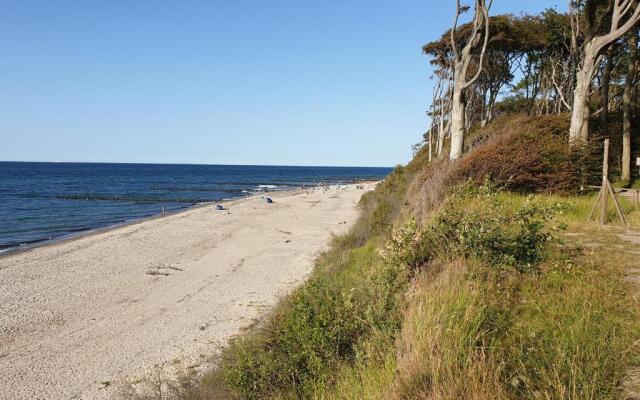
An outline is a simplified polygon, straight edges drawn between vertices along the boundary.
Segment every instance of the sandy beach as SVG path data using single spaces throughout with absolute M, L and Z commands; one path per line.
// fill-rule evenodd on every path
M 274 194 L 275 204 L 268 204 L 259 196 L 227 203 L 230 213 L 207 206 L 198 208 L 0 257 L 0 399 L 90 399 L 111 397 L 117 382 L 142 377 L 156 365 L 177 360 L 186 365 L 208 366 L 211 356 L 233 336 L 249 326 L 282 296 L 302 282 L 312 269 L 314 259 L 327 244 L 331 235 L 345 232 L 357 218 L 356 203 L 364 192 L 374 187 L 367 183 L 364 190 L 353 186 Z

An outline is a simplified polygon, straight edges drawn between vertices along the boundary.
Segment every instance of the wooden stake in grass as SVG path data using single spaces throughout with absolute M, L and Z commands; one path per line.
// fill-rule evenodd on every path
M 602 180 L 602 184 L 601 189 L 602 195 L 600 196 L 602 201 L 601 203 L 600 216 L 600 224 L 602 225 L 606 224 L 606 222 L 608 211 L 608 195 L 607 191 L 608 181 L 608 170 L 609 148 L 610 140 L 605 138 L 604 145 L 603 167 Z
M 600 216 L 599 221 L 601 225 L 605 225 L 607 221 L 609 205 L 609 196 L 612 199 L 620 220 L 626 227 L 627 223 L 625 217 L 615 195 L 615 193 L 608 179 L 608 173 L 609 167 L 608 163 L 609 159 L 609 139 L 605 139 L 604 144 L 603 172 L 601 188 L 591 212 L 589 219 L 592 219 L 599 203 L 600 205 Z

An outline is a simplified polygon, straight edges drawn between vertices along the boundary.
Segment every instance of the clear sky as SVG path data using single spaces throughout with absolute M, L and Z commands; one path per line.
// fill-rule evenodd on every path
M 421 54 L 421 45 L 440 36 L 450 26 L 454 8 L 454 0 L 328 0 L 316 1 L 294 0 L 39 0 L 0 1 L 0 160 L 305 165 L 389 166 L 410 160 L 411 145 L 419 141 L 428 124 L 425 112 L 430 102 L 432 86 L 427 58 Z M 555 6 L 566 9 L 564 0 L 494 0 L 493 14 L 532 12 Z

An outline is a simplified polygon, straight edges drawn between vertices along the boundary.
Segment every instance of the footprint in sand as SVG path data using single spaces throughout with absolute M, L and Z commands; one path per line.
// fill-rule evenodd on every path
M 161 266 L 157 267 L 153 267 L 148 269 L 145 273 L 148 275 L 155 276 L 169 276 L 171 275 L 171 271 L 184 271 L 181 268 L 173 266 Z

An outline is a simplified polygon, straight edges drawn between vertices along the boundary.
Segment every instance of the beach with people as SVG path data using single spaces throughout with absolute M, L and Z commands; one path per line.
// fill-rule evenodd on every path
M 158 369 L 180 367 L 205 370 L 215 363 L 215 356 L 230 338 L 251 327 L 281 298 L 303 281 L 313 268 L 314 260 L 327 246 L 332 236 L 347 232 L 358 216 L 357 203 L 362 195 L 375 187 L 375 183 L 358 183 L 257 195 L 225 203 L 222 211 L 212 204 L 8 254 L 0 257 L 0 374 L 0 398 L 110 398 L 117 388 L 148 376 Z

